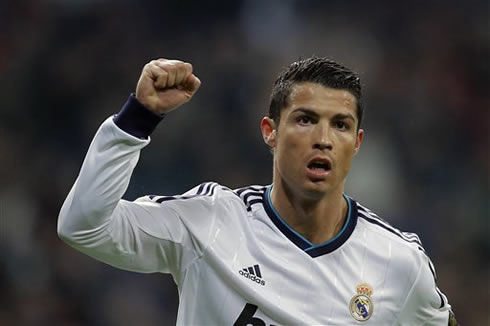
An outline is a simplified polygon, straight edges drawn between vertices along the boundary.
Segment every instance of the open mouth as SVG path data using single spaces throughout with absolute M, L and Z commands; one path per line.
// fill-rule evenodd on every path
M 327 172 L 331 170 L 331 162 L 325 159 L 313 159 L 308 165 L 308 169 L 312 170 L 313 171 L 323 172 Z
M 323 181 L 330 174 L 332 167 L 331 161 L 325 158 L 315 158 L 311 160 L 307 166 L 307 174 L 310 179 L 311 180 L 315 182 L 319 181 Z

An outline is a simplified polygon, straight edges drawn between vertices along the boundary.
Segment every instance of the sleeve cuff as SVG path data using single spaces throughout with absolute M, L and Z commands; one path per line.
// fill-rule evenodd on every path
M 115 124 L 122 130 L 129 134 L 138 138 L 148 138 L 165 115 L 158 115 L 152 112 L 137 100 L 134 94 L 130 94 L 128 99 L 118 114 L 113 119 Z

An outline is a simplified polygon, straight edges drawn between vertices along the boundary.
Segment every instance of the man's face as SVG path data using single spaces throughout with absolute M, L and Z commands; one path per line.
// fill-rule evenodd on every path
M 344 181 L 350 169 L 353 156 L 357 153 L 363 137 L 363 130 L 357 131 L 358 118 L 357 113 L 357 100 L 349 91 L 329 88 L 316 83 L 306 82 L 295 84 L 292 88 L 287 107 L 282 110 L 279 125 L 275 125 L 274 121 L 267 117 L 262 120 L 261 127 L 264 140 L 274 151 L 274 185 L 285 187 L 287 191 L 306 198 L 317 199 L 336 190 L 342 192 Z

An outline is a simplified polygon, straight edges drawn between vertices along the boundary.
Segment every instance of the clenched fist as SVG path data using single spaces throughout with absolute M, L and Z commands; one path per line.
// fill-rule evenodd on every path
M 200 86 L 201 82 L 192 72 L 193 69 L 191 64 L 176 60 L 158 59 L 150 62 L 144 66 L 136 90 L 136 98 L 147 108 L 157 114 L 162 114 L 167 113 L 190 100 Z

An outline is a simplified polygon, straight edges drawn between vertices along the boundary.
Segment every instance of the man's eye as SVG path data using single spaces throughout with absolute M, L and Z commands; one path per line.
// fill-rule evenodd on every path
M 336 129 L 337 128 L 341 130 L 347 130 L 349 127 L 350 126 L 346 123 L 342 121 L 339 121 L 335 122 Z
M 310 117 L 306 116 L 302 116 L 298 118 L 298 122 L 302 124 L 308 124 L 312 123 L 312 119 Z

